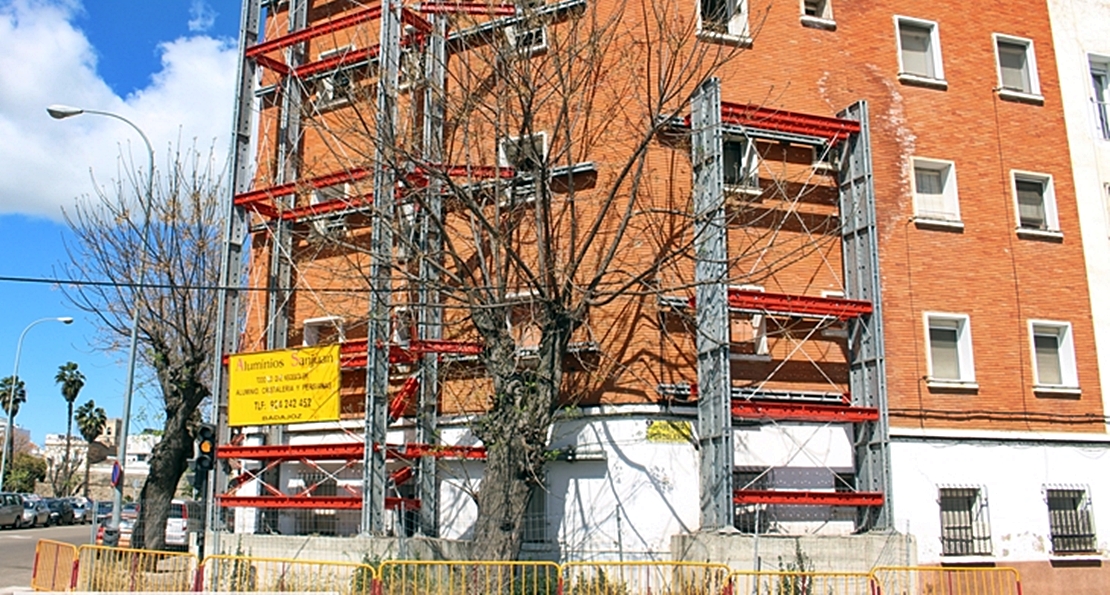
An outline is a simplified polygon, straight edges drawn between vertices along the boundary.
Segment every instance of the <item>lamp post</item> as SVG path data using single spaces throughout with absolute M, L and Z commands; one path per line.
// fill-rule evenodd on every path
M 120 432 L 118 436 L 117 463 L 120 467 L 119 477 L 114 477 L 115 483 L 113 490 L 113 508 L 110 522 L 105 534 L 105 542 L 118 540 L 122 505 L 124 480 L 123 473 L 125 468 L 130 414 L 134 385 L 139 320 L 140 316 L 139 297 L 144 282 L 145 266 L 140 260 L 129 343 L 128 368 Z M 83 114 L 91 114 L 104 116 L 124 122 L 137 132 L 144 142 L 148 153 L 148 176 L 146 197 L 140 197 L 143 214 L 142 241 L 145 248 L 149 246 L 148 239 L 150 212 L 153 200 L 153 187 L 154 153 L 151 143 L 145 134 L 135 123 L 124 117 L 111 112 L 60 105 L 48 106 L 47 111 L 51 117 L 59 120 Z
M 7 399 L 7 417 L 3 445 L 3 452 L 0 456 L 0 489 L 6 472 L 7 460 L 7 454 L 12 443 L 13 419 L 12 413 L 15 393 L 19 382 L 18 373 L 22 344 L 27 333 L 31 328 L 40 323 L 52 321 L 62 322 L 67 325 L 72 323 L 73 319 L 69 317 L 50 317 L 38 319 L 32 322 L 22 331 L 18 339 L 11 387 Z

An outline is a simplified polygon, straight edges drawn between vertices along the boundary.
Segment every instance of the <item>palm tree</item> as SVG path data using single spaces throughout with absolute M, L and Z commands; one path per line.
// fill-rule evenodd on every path
M 0 381 L 0 404 L 3 408 L 3 413 L 7 416 L 9 413 L 9 408 L 8 401 L 11 401 L 10 413 L 13 421 L 19 413 L 19 406 L 27 401 L 27 386 L 20 380 L 13 376 L 9 376 Z M 4 428 L 3 447 L 8 449 L 8 461 L 10 464 L 14 444 L 8 434 L 8 419 L 4 417 Z M 14 390 L 11 389 L 14 384 Z
M 104 409 L 95 405 L 94 401 L 90 400 L 77 408 L 75 416 L 80 433 L 87 443 L 84 486 L 84 496 L 87 500 L 89 493 L 89 478 L 90 472 L 92 443 L 102 432 L 106 423 L 106 414 Z
M 85 377 L 78 369 L 78 365 L 72 361 L 60 366 L 55 378 L 55 382 L 61 385 L 61 392 L 68 406 L 66 444 L 65 453 L 62 464 L 64 475 L 63 489 L 68 492 L 71 473 L 69 468 L 70 462 L 70 443 L 72 436 L 72 427 L 74 411 L 74 403 L 85 383 Z M 55 486 L 55 496 L 60 496 L 59 489 L 56 475 Z

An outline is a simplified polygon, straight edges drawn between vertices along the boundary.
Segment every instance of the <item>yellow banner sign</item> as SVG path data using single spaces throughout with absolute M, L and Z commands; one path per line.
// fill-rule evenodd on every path
M 229 359 L 228 375 L 229 391 L 228 422 L 230 426 L 270 425 L 339 420 L 340 359 L 338 345 L 286 350 L 232 355 Z

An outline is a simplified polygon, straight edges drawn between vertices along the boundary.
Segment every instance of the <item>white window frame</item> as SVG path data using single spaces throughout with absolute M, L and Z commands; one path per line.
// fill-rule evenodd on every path
M 918 157 L 912 157 L 911 162 L 911 183 L 914 198 L 915 222 L 963 229 L 963 224 L 961 219 L 955 161 Z M 924 209 L 925 199 L 917 187 L 917 172 L 919 168 L 928 171 L 939 172 L 942 178 L 942 186 L 941 199 L 944 203 L 944 210 L 940 211 Z
M 316 98 L 312 105 L 315 110 L 328 110 L 348 105 L 351 101 L 350 96 L 337 96 L 336 76 L 347 76 L 348 86 L 350 85 L 350 75 L 339 69 L 333 72 L 318 79 Z M 335 56 L 353 51 L 357 49 L 354 44 L 349 44 L 322 51 L 317 57 L 318 62 Z
M 1043 103 L 1033 40 L 994 32 L 992 39 L 995 56 L 998 95 L 1004 99 L 1032 101 Z M 1024 46 L 1026 66 L 1028 74 L 1030 90 L 1008 88 L 1004 87 L 1001 60 L 1000 42 L 1005 43 Z
M 703 4 L 708 0 L 695 0 L 698 20 L 697 25 L 697 36 L 699 40 L 735 45 L 745 47 L 750 46 L 751 42 L 749 23 L 749 0 L 718 0 L 722 2 L 732 2 L 734 6 L 733 11 L 725 26 L 725 31 L 714 30 L 714 28 L 706 26 L 706 22 L 702 17 Z
M 833 15 L 832 4 L 832 0 L 800 0 L 801 13 L 800 20 L 801 24 L 808 27 L 821 29 L 832 30 L 836 30 L 836 23 Z M 811 11 L 809 5 L 813 5 L 813 10 Z
M 350 199 L 353 195 L 353 187 L 348 181 L 337 184 L 313 189 L 310 194 L 310 205 L 324 204 L 339 200 Z M 316 231 L 321 235 L 340 233 L 346 231 L 346 218 L 340 213 L 328 213 L 326 214 L 313 216 L 311 222 Z
M 1091 83 L 1091 90 L 1092 114 L 1094 122 L 1094 134 L 1096 139 L 1110 141 L 1110 57 L 1095 55 L 1088 55 L 1088 64 Z M 1101 76 L 1101 83 L 1095 80 L 1096 76 Z
M 726 144 L 742 144 L 741 167 L 745 169 L 745 182 L 740 184 L 730 184 L 726 179 L 724 188 L 727 194 L 743 194 L 757 197 L 763 193 L 759 183 L 759 172 L 761 159 L 754 139 L 735 136 L 725 136 L 722 145 L 722 150 Z M 723 151 L 722 156 L 722 170 L 726 167 Z
M 939 26 L 937 22 L 906 16 L 894 15 L 895 37 L 898 59 L 898 80 L 903 83 L 924 85 L 943 89 L 947 89 L 947 82 L 945 78 L 939 33 Z M 907 72 L 904 61 L 904 50 L 902 46 L 902 24 L 928 29 L 929 33 L 930 45 L 928 55 L 933 67 L 933 77 L 926 74 Z
M 1032 238 L 1057 238 L 1062 237 L 1058 216 L 1053 178 L 1052 174 L 1022 170 L 1011 170 L 1011 187 L 1015 216 L 1016 233 L 1021 237 Z M 1022 226 L 1022 223 L 1018 193 L 1018 181 L 1041 183 L 1043 188 L 1042 198 L 1045 221 L 1045 229 Z
M 507 41 L 514 52 L 524 57 L 532 57 L 546 53 L 549 48 L 548 39 L 548 34 L 546 26 L 543 23 L 532 26 L 516 25 L 505 27 L 504 31 Z M 538 41 L 525 45 L 522 41 L 527 39 L 527 35 L 538 31 Z
M 730 360 L 751 361 L 771 361 L 769 350 L 767 328 L 767 317 L 761 312 L 742 311 L 751 315 L 750 319 L 737 318 L 729 317 L 729 342 L 730 346 L 734 344 L 751 343 L 753 354 L 729 352 Z M 733 341 L 731 337 L 734 325 L 744 321 L 749 326 L 752 337 L 750 341 Z M 736 289 L 750 291 L 765 292 L 764 286 L 747 284 L 730 286 L 730 289 Z
M 343 321 L 342 317 L 332 315 L 305 319 L 302 323 L 302 346 L 309 346 L 318 345 L 320 332 L 320 328 L 333 327 L 337 332 L 337 341 L 341 342 L 345 341 L 345 337 Z
M 515 164 L 510 162 L 506 150 L 506 144 L 511 143 L 519 143 L 525 136 L 511 136 L 501 138 L 498 143 L 498 159 L 501 167 L 512 168 L 516 168 Z M 546 131 L 539 131 L 526 136 L 534 138 L 539 137 L 541 149 L 540 160 L 546 160 L 548 153 L 548 143 Z
M 1077 370 L 1077 365 L 1073 339 L 1072 326 L 1070 322 L 1062 321 L 1032 319 L 1028 321 L 1029 339 L 1033 372 L 1034 391 L 1040 393 L 1050 393 L 1072 395 L 1081 394 Z M 1061 380 L 1060 384 L 1050 384 L 1042 382 L 1037 357 L 1035 339 L 1036 335 L 1055 335 L 1057 339 L 1058 364 L 1060 369 Z
M 927 385 L 932 388 L 973 390 L 978 388 L 975 376 L 973 345 L 970 324 L 970 317 L 965 313 L 933 312 L 924 312 L 925 344 L 925 352 L 927 360 Z M 955 328 L 957 333 L 957 360 L 959 367 L 959 378 L 934 378 L 932 347 L 930 333 L 934 321 L 938 323 L 936 327 Z

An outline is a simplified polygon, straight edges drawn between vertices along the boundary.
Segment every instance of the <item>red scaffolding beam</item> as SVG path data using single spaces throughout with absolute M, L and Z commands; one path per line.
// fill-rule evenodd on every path
M 357 510 L 361 509 L 362 497 L 297 496 L 239 496 L 219 495 L 215 497 L 221 507 L 244 507 L 274 509 L 282 508 L 289 509 L 318 509 Z M 405 509 L 412 510 L 419 509 L 421 505 L 418 499 L 387 497 L 384 504 L 387 509 Z
M 411 340 L 407 346 L 395 345 L 390 345 L 389 359 L 391 364 L 409 364 L 416 363 L 422 355 L 431 353 L 442 354 L 451 354 L 475 356 L 481 354 L 484 348 L 483 344 L 475 342 L 449 341 L 443 340 Z M 341 366 L 345 368 L 360 368 L 366 366 L 366 354 L 367 344 L 365 339 L 359 339 L 340 343 Z
M 252 58 L 324 35 L 380 17 L 382 9 L 380 3 L 343 17 L 299 30 L 295 32 L 266 41 L 247 48 L 245 57 Z
M 336 460 L 362 460 L 364 453 L 364 444 L 360 442 L 335 444 L 273 445 L 248 446 L 238 445 L 225 445 L 217 448 L 217 457 L 223 459 L 236 459 L 282 461 L 306 459 L 319 461 Z M 439 458 L 482 460 L 486 458 L 486 448 L 476 446 L 459 446 L 410 443 L 398 445 L 386 445 L 387 458 L 396 459 L 412 459 L 428 456 Z M 376 444 L 375 450 L 381 448 Z
M 731 404 L 732 417 L 746 419 L 769 419 L 791 421 L 831 422 L 856 423 L 878 421 L 880 412 L 876 408 L 818 404 L 802 402 L 776 401 L 751 401 L 734 399 Z
M 503 16 L 512 16 L 516 14 L 516 5 L 510 4 L 471 2 L 458 2 L 426 1 L 415 6 L 417 11 L 428 14 L 461 14 Z
M 733 498 L 734 504 L 742 505 L 747 504 L 792 505 L 823 506 L 867 507 L 881 506 L 885 500 L 882 492 L 839 492 L 784 490 L 735 490 Z
M 800 295 L 770 293 L 752 290 L 729 288 L 728 293 L 729 305 L 731 309 L 747 310 L 793 317 L 834 317 L 840 320 L 844 320 L 872 313 L 873 307 L 870 301 Z M 695 298 L 691 297 L 688 302 L 692 309 L 696 304 Z
M 751 104 L 737 104 L 722 102 L 721 113 L 723 123 L 822 138 L 834 144 L 847 139 L 850 135 L 860 133 L 860 124 L 856 121 L 769 108 Z

